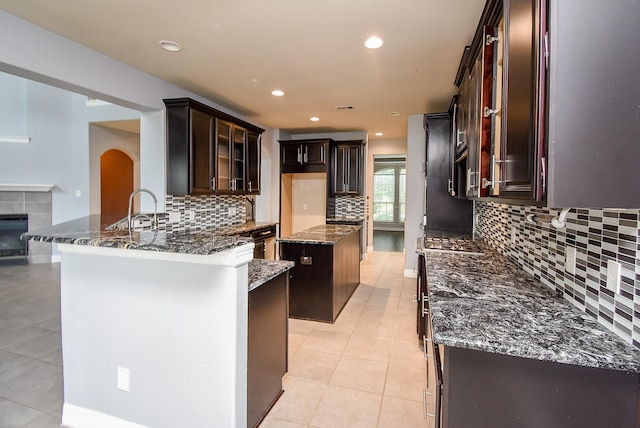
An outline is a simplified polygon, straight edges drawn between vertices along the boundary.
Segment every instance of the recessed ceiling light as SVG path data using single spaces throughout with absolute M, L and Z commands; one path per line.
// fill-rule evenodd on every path
M 376 49 L 382 46 L 383 44 L 383 40 L 376 36 L 372 36 L 365 41 L 365 46 L 370 49 Z
M 283 96 L 285 93 L 281 90 L 273 90 L 272 93 L 272 95 L 277 96 Z
M 395 112 L 390 112 L 388 115 L 392 117 L 395 117 L 400 116 L 400 112 L 397 112 L 393 111 Z
M 319 118 L 314 116 L 315 117 L 311 117 L 310 120 L 315 122 L 320 120 Z
M 382 132 L 378 132 L 374 134 L 377 136 L 383 136 L 383 133 Z
M 175 42 L 167 40 L 162 40 L 158 43 L 162 48 L 168 51 L 175 52 L 181 51 L 183 47 L 179 44 Z

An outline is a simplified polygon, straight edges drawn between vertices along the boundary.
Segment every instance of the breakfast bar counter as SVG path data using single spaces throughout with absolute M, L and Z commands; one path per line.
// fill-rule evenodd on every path
M 215 230 L 190 233 L 171 233 L 163 231 L 139 231 L 105 230 L 114 219 L 90 216 L 30 233 L 22 238 L 57 243 L 61 256 L 61 311 L 64 396 L 62 424 L 69 427 L 96 426 L 162 427 L 199 426 L 243 427 L 247 425 L 247 388 L 249 264 L 253 257 L 252 239 L 218 235 Z M 260 286 L 261 280 L 288 266 L 282 265 L 265 269 L 258 265 L 252 269 L 254 286 Z

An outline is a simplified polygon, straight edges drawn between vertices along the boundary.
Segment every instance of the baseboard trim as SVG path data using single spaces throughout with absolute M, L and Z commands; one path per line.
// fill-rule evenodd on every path
M 146 428 L 142 425 L 136 424 L 122 419 L 99 412 L 71 404 L 66 403 L 63 405 L 62 418 L 62 426 L 72 428 Z
M 411 269 L 405 269 L 404 272 L 404 277 L 411 278 L 417 278 L 417 273 L 415 270 Z

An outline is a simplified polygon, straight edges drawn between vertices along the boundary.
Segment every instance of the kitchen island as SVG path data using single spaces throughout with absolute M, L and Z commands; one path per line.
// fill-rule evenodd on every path
M 61 254 L 61 309 L 64 397 L 62 424 L 69 427 L 100 426 L 139 427 L 212 426 L 247 427 L 248 296 L 250 284 L 257 288 L 269 280 L 265 276 L 282 274 L 290 265 L 249 268 L 253 252 L 252 239 L 218 235 L 214 230 L 191 233 L 169 233 L 161 231 L 132 232 L 104 229 L 113 221 L 95 215 L 26 234 L 24 239 L 57 243 Z
M 453 252 L 435 252 L 419 247 L 418 251 L 425 259 L 428 293 L 427 308 L 429 325 L 425 329 L 433 344 L 433 350 L 425 353 L 435 359 L 437 386 L 435 393 L 442 399 L 441 423 L 443 427 L 475 426 L 521 427 L 526 426 L 565 427 L 637 427 L 640 395 L 640 352 L 600 326 L 594 318 L 580 312 L 553 290 L 545 286 L 489 247 L 483 246 L 484 255 L 466 255 Z
M 306 319 L 333 323 L 336 319 L 357 287 L 360 283 L 359 226 L 325 224 L 313 227 L 284 238 L 280 238 L 280 259 L 296 262 L 295 266 L 290 272 L 289 315 L 294 318 Z

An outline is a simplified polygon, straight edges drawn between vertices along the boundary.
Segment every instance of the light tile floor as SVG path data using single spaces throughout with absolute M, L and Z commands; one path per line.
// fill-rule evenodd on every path
M 427 422 L 423 419 L 422 393 L 426 380 L 425 364 L 415 332 L 415 279 L 403 278 L 404 253 L 371 252 L 361 266 L 361 283 L 336 322 L 332 324 L 290 319 L 289 352 L 289 371 L 283 381 L 285 391 L 261 426 L 265 428 L 288 427 L 340 428 L 373 427 L 427 427 Z M 63 399 L 60 323 L 59 264 L 36 264 L 38 265 L 0 267 L 0 428 L 46 428 L 59 426 Z

